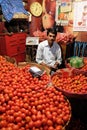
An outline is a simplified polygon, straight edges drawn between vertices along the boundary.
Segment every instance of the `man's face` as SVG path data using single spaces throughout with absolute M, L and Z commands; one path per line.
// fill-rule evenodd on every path
M 55 41 L 56 35 L 52 33 L 49 33 L 47 37 L 48 39 L 48 43 L 51 44 Z

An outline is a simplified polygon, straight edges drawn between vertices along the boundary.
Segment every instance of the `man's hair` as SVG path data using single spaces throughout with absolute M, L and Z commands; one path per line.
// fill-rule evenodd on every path
M 50 32 L 51 33 L 55 34 L 56 37 L 57 33 L 57 32 L 55 28 L 51 28 L 47 29 L 47 36 Z

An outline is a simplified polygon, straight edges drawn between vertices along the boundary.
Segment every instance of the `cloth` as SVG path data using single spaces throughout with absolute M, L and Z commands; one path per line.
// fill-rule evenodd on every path
M 22 0 L 2 0 L 0 4 L 1 4 L 3 14 L 5 18 L 8 22 L 12 19 L 14 14 L 17 13 L 23 13 L 27 15 L 28 15 L 28 12 L 25 10 L 23 5 Z
M 0 5 L 2 1 L 3 0 L 0 0 Z
M 52 47 L 50 49 L 50 47 L 47 40 L 46 40 L 42 42 L 38 45 L 36 56 L 36 63 L 37 61 L 40 65 L 41 62 L 43 62 L 48 65 L 53 66 L 54 66 L 55 62 L 58 62 L 60 65 L 62 61 L 61 54 L 61 49 L 59 45 L 55 42 L 54 42 Z

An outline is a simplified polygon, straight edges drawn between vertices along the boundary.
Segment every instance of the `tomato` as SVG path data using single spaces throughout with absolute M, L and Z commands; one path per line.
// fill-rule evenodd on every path
M 50 126 L 54 125 L 53 124 L 53 123 L 49 118 L 47 121 L 47 125 Z
M 26 115 L 25 120 L 27 123 L 31 121 L 31 117 L 29 116 L 27 116 Z
M 42 120 L 42 124 L 45 125 L 47 124 L 47 118 L 44 117 Z
M 57 118 L 56 121 L 58 124 L 59 125 L 63 125 L 64 123 L 63 124 L 63 119 L 61 118 Z
M 6 111 L 6 107 L 0 106 L 0 112 L 3 113 Z
M 34 126 L 34 122 L 32 121 L 30 121 L 29 124 L 29 128 L 32 128 Z
M 34 122 L 35 127 L 38 127 L 38 129 L 41 125 L 41 121 L 39 120 L 38 120 Z
M 24 105 L 23 105 L 25 109 L 28 109 L 29 104 L 28 103 L 24 103 Z
M 63 130 L 63 127 L 60 125 L 59 124 L 56 128 L 56 130 Z
M 42 105 L 37 105 L 37 110 L 42 110 Z
M 9 126 L 9 127 L 6 128 L 6 130 L 13 130 L 13 128 Z
M 31 112 L 36 115 L 37 113 L 37 111 L 34 107 L 33 109 L 32 107 Z
M 14 116 L 9 115 L 11 116 L 7 115 L 7 121 L 10 122 L 14 122 Z
M 47 129 L 52 130 L 53 130 L 55 129 L 51 126 Z
M 6 120 L 1 120 L 0 123 L 0 128 L 6 127 L 7 125 L 7 124 Z
M 25 119 L 26 115 L 25 113 L 21 113 L 21 115 L 19 115 L 23 118 L 21 119 Z
M 37 119 L 36 115 L 33 114 L 31 118 L 32 118 L 33 121 L 36 121 Z
M 19 117 L 16 117 L 15 121 L 17 122 L 21 122 L 22 121 L 22 117 L 21 116 L 17 116 Z
M 69 119 L 69 116 L 67 115 L 63 116 L 64 123 L 65 121 L 66 123 Z
M 13 130 L 19 130 L 19 126 L 17 125 L 13 125 Z

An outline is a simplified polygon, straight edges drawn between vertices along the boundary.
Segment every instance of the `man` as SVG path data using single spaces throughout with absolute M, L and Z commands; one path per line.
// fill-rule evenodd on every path
M 44 41 L 39 44 L 37 49 L 36 58 L 36 62 L 39 64 L 44 65 L 50 68 L 51 70 L 56 71 L 61 64 L 62 63 L 62 59 L 61 48 L 60 47 L 55 41 L 57 33 L 55 29 L 56 28 L 51 28 L 47 30 L 47 40 Z

